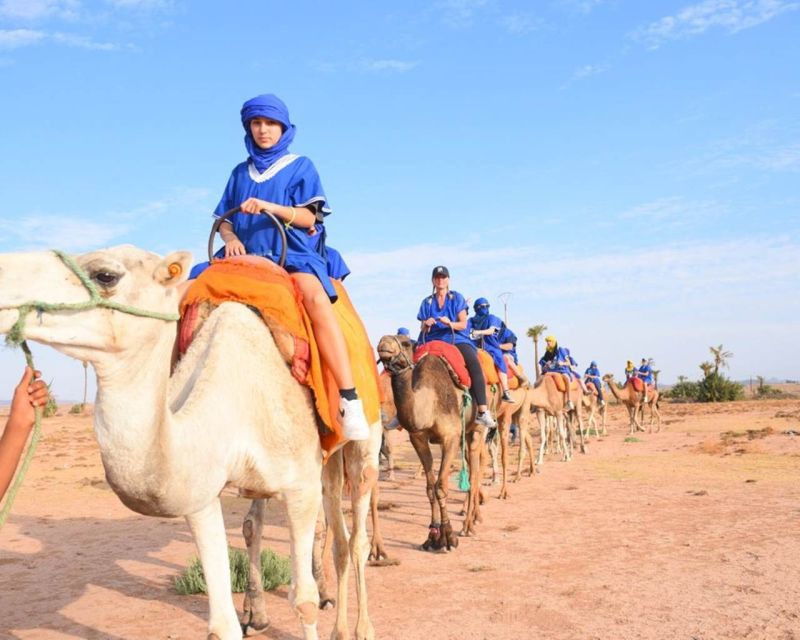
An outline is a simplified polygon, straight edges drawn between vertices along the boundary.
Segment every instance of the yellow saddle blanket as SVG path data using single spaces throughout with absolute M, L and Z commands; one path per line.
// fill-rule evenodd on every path
M 290 365 L 294 377 L 311 388 L 318 415 L 321 421 L 320 438 L 326 458 L 343 440 L 339 418 L 339 391 L 330 369 L 322 362 L 309 318 L 302 304 L 302 296 L 288 272 L 267 259 L 246 256 L 214 261 L 190 286 L 181 304 L 182 324 L 179 339 L 179 348 L 183 352 L 196 329 L 194 321 L 188 322 L 200 305 L 209 303 L 215 306 L 227 301 L 235 301 L 249 306 L 258 311 L 265 323 L 272 329 L 276 326 L 294 337 L 294 345 L 281 344 L 277 338 L 278 345 Z M 332 307 L 346 341 L 357 392 L 362 402 L 367 420 L 371 425 L 380 419 L 378 376 L 375 358 L 367 333 L 341 282 L 332 280 L 339 298 Z

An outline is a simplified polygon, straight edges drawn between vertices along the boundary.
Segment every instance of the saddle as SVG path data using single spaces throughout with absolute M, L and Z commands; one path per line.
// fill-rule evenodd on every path
M 418 346 L 414 352 L 413 361 L 416 364 L 421 361 L 424 357 L 431 356 L 439 357 L 445 364 L 455 384 L 465 389 L 469 389 L 471 385 L 471 379 L 468 372 L 462 355 L 458 349 L 453 345 L 444 341 L 434 340 Z
M 548 372 L 543 375 L 549 377 L 553 380 L 558 391 L 565 394 L 568 390 L 574 390 L 579 388 L 580 386 L 577 380 L 572 379 L 570 375 L 556 372 Z
M 490 353 L 484 349 L 478 349 L 478 361 L 481 365 L 481 369 L 487 385 L 500 384 L 500 373 Z M 514 389 L 519 389 L 519 378 L 514 375 L 509 368 L 508 375 L 508 387 L 509 391 L 514 391 Z
M 319 434 L 325 458 L 344 440 L 338 418 L 339 390 L 330 370 L 322 361 L 312 330 L 311 322 L 302 304 L 302 296 L 288 273 L 268 259 L 244 256 L 215 261 L 193 281 L 182 302 L 178 341 L 179 356 L 185 354 L 202 323 L 215 308 L 224 302 L 233 301 L 246 305 L 259 315 L 271 332 L 277 346 L 296 380 L 311 389 L 319 419 Z M 377 369 L 367 333 L 341 282 L 332 279 L 339 298 L 332 308 L 346 341 L 357 392 L 362 401 L 367 421 L 371 424 L 380 420 Z

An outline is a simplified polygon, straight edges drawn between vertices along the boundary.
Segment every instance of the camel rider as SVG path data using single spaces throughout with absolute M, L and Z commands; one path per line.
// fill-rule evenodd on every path
M 597 390 L 598 400 L 598 406 L 602 407 L 605 404 L 603 395 L 601 375 L 596 361 L 592 361 L 589 368 L 586 369 L 584 375 L 586 386 L 592 385 Z
M 644 382 L 644 396 L 643 400 L 646 404 L 648 402 L 647 391 L 649 385 L 654 385 L 654 380 L 651 366 L 646 358 L 642 358 L 640 366 L 635 374 Z
M 506 363 L 509 369 L 515 374 L 521 386 L 527 384 L 528 380 L 518 363 L 518 358 L 516 350 L 517 340 L 517 336 L 506 325 L 498 336 L 498 340 L 500 344 L 500 348 L 503 352 Z
M 497 370 L 502 390 L 502 400 L 508 402 L 514 401 L 509 393 L 508 376 L 508 369 L 499 340 L 499 335 L 505 327 L 503 321 L 498 317 L 489 313 L 489 303 L 486 298 L 478 297 L 473 306 L 476 315 L 468 320 L 469 334 L 476 346 L 482 348 L 491 356 Z
M 632 360 L 627 360 L 626 367 L 624 373 L 626 382 L 632 378 L 636 377 L 636 369 Z
M 463 356 L 467 370 L 471 379 L 471 391 L 477 406 L 476 422 L 488 428 L 496 427 L 497 423 L 488 410 L 486 396 L 486 382 L 477 357 L 477 352 L 467 332 L 467 312 L 468 306 L 463 296 L 459 292 L 449 290 L 449 270 L 444 266 L 436 266 L 432 273 L 433 293 L 421 302 L 417 318 L 421 323 L 421 330 L 418 342 L 422 343 L 432 340 L 440 340 L 453 344 Z
M 548 335 L 545 339 L 546 347 L 545 353 L 539 362 L 542 373 L 559 373 L 566 376 L 571 380 L 577 380 L 583 392 L 588 393 L 579 375 L 573 370 L 572 366 L 577 366 L 577 362 L 571 356 L 568 348 L 559 346 L 556 338 L 552 335 Z M 574 405 L 569 398 L 569 388 L 565 392 L 566 408 L 570 411 L 575 409 Z

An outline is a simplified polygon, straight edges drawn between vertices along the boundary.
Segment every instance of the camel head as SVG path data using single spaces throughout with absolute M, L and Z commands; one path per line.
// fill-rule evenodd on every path
M 401 335 L 385 335 L 380 340 L 378 344 L 377 351 L 380 359 L 385 369 L 393 374 L 398 373 L 412 366 L 413 360 L 413 346 L 409 337 Z
M 0 333 L 13 332 L 13 340 L 29 339 L 52 346 L 69 356 L 96 364 L 106 355 L 128 351 L 142 351 L 154 345 L 165 331 L 175 335 L 175 324 L 166 320 L 127 314 L 124 309 L 159 315 L 177 315 L 180 293 L 176 285 L 186 280 L 191 264 L 191 253 L 175 252 L 165 258 L 129 245 L 125 245 L 74 256 L 60 256 L 54 252 L 40 252 L 0 254 Z M 80 278 L 83 277 L 97 292 L 100 305 L 92 303 L 90 289 Z
M 606 383 L 610 384 L 614 382 L 614 376 L 611 372 L 606 374 L 602 376 L 603 381 L 608 382 Z

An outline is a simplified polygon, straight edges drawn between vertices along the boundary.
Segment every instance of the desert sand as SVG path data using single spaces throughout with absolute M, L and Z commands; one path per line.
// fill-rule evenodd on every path
M 381 481 L 381 512 L 386 546 L 398 565 L 368 568 L 370 612 L 379 639 L 658 639 L 715 640 L 725 638 L 800 639 L 800 413 L 800 401 L 770 400 L 707 405 L 662 404 L 663 432 L 640 434 L 627 443 L 627 418 L 619 405 L 609 407 L 609 437 L 591 440 L 587 453 L 566 464 L 549 455 L 538 474 L 511 485 L 510 500 L 497 500 L 497 488 L 487 484 L 483 523 L 476 537 L 462 538 L 455 552 L 426 553 L 418 548 L 427 534 L 429 513 L 422 480 L 412 478 L 417 464 L 404 432 L 392 432 L 401 465 L 395 482 Z M 0 638 L 55 640 L 77 639 L 205 639 L 206 597 L 177 595 L 171 584 L 196 553 L 185 521 L 143 517 L 126 509 L 107 486 L 89 416 L 71 416 L 63 406 L 61 415 L 44 420 L 43 438 L 6 526 L 0 533 Z M 259 638 L 298 639 L 300 631 L 283 588 L 266 596 L 272 624 Z M 231 545 L 244 548 L 239 527 L 250 503 L 226 491 L 224 506 Z M 264 544 L 285 555 L 289 548 L 279 503 L 272 503 Z M 450 496 L 451 516 L 459 527 L 462 494 L 455 489 L 455 475 Z M 328 638 L 334 622 L 334 611 L 320 613 L 320 637 Z M 351 622 L 354 627 L 354 592 L 351 587 Z

